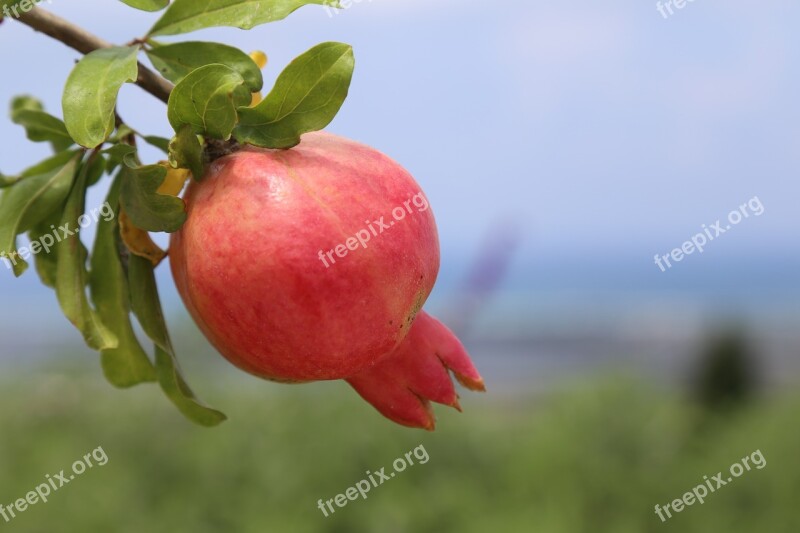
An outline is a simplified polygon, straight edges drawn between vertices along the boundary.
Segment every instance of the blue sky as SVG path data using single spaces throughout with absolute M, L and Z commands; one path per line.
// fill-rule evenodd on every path
M 329 130 L 367 143 L 387 153 L 412 171 L 429 196 L 439 223 L 446 269 L 454 270 L 476 252 L 490 230 L 504 224 L 518 228 L 521 243 L 513 277 L 523 280 L 533 275 L 527 264 L 591 260 L 642 269 L 651 285 L 667 279 L 653 264 L 654 253 L 666 253 L 755 195 L 765 204 L 765 215 L 744 222 L 701 256 L 692 257 L 673 278 L 714 270 L 723 260 L 733 268 L 744 259 L 765 271 L 783 265 L 785 255 L 797 256 L 800 139 L 797 20 L 800 6 L 787 0 L 763 3 L 695 1 L 665 21 L 653 2 L 619 3 L 576 1 L 365 0 L 332 17 L 321 6 L 306 6 L 286 20 L 247 32 L 233 29 L 203 30 L 184 39 L 225 41 L 246 50 L 263 49 L 269 54 L 268 84 L 293 57 L 321 41 L 336 40 L 353 44 L 358 64 L 350 97 Z M 44 100 L 49 110 L 60 113 L 61 86 L 78 54 L 10 20 L 0 26 L 0 102 L 8 102 L 13 95 L 30 91 Z M 155 18 L 110 0 L 54 1 L 48 8 L 119 44 L 144 34 Z M 124 88 L 120 111 L 137 129 L 166 136 L 170 132 L 162 104 L 133 86 Z M 15 172 L 46 154 L 45 146 L 32 146 L 8 120 L 0 120 L 0 171 Z M 792 281 L 784 271 L 779 283 Z M 94 193 L 99 206 L 103 191 Z

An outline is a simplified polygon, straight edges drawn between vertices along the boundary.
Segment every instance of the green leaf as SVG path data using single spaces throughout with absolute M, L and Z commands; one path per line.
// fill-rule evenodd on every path
M 136 168 L 140 166 L 137 157 L 137 149 L 133 146 L 128 144 L 120 143 L 104 150 L 101 153 L 108 155 L 108 161 L 106 165 L 106 171 L 110 172 L 117 167 L 123 164 L 131 168 Z
M 127 82 L 134 82 L 138 75 L 137 54 L 139 50 L 138 46 L 130 47 L 114 47 L 96 50 L 85 56 L 74 68 L 67 80 L 62 100 L 65 123 L 70 136 L 79 144 L 88 148 L 95 148 L 104 142 L 114 130 L 115 121 L 114 112 L 119 91 L 122 85 Z
M 238 118 L 237 108 L 251 102 L 251 93 L 244 84 L 244 80 L 238 72 L 227 66 L 218 64 L 213 64 L 198 68 L 176 85 L 169 98 L 168 109 L 168 119 L 177 133 L 184 124 L 191 124 L 193 131 L 197 134 L 223 140 L 229 139 Z
M 263 77 L 261 71 L 249 55 L 234 47 L 212 42 L 183 42 L 167 45 L 160 45 L 146 51 L 148 56 L 155 67 L 162 75 L 174 83 L 178 83 L 193 71 L 201 67 L 212 64 L 220 64 L 225 65 L 238 72 L 251 92 L 260 91 L 263 86 Z
M 114 333 L 118 340 L 118 347 L 101 350 L 101 363 L 106 379 L 116 387 L 125 388 L 144 382 L 151 382 L 156 380 L 155 368 L 137 339 L 131 322 L 130 289 L 127 276 L 120 257 L 121 245 L 119 235 L 119 223 L 117 217 L 105 216 L 98 220 L 97 234 L 91 260 L 90 289 L 92 300 L 104 324 Z M 105 205 L 111 213 L 117 213 L 119 209 L 119 193 L 121 181 L 119 175 L 114 181 Z
M 169 0 L 120 0 L 124 3 L 130 6 L 144 11 L 153 12 L 159 11 L 165 8 L 169 5 Z
M 63 213 L 63 200 L 60 206 L 47 215 L 44 219 L 34 225 L 28 232 L 28 236 L 31 243 L 38 241 L 42 251 L 34 255 L 35 268 L 43 284 L 51 288 L 55 288 L 57 271 L 57 250 L 55 246 L 62 234 L 58 229 L 58 225 Z M 56 155 L 25 171 L 20 178 L 23 178 L 61 168 L 80 152 L 70 151 Z M 69 188 L 65 191 L 68 195 Z
M 122 173 L 121 204 L 133 224 L 142 230 L 154 232 L 175 232 L 182 226 L 186 219 L 187 214 L 183 200 L 175 196 L 161 195 L 156 192 L 164 181 L 167 171 L 166 167 L 159 165 L 142 166 L 136 169 L 124 168 Z
M 29 95 L 20 95 L 13 98 L 11 102 L 11 114 L 21 110 L 27 110 L 44 111 L 44 107 L 41 101 L 34 97 Z
M 45 173 L 59 169 L 65 165 L 77 155 L 82 153 L 85 151 L 78 149 L 73 150 L 68 150 L 52 156 L 23 171 L 20 178 L 25 178 Z
M 329 42 L 320 44 L 298 57 L 280 74 L 272 91 L 260 104 L 252 108 L 239 108 L 240 120 L 234 132 L 235 138 L 240 142 L 268 148 L 289 148 L 298 144 L 303 133 L 320 130 L 329 124 L 337 114 L 347 96 L 354 68 L 354 57 L 352 47 L 342 43 Z
M 203 178 L 205 170 L 203 148 L 197 136 L 189 125 L 184 125 L 170 143 L 169 150 L 169 159 L 171 164 L 176 167 L 189 169 L 195 180 L 199 181 Z
M 45 113 L 43 104 L 37 99 L 28 95 L 21 95 L 12 99 L 10 113 L 11 118 L 14 123 L 23 126 L 26 130 L 27 138 L 35 142 L 50 141 L 56 153 L 63 151 L 75 143 L 69 135 L 63 121 L 49 114 Z
M 78 219 L 84 214 L 87 183 L 88 166 L 84 165 L 79 172 L 65 205 L 59 226 L 65 228 L 67 235 L 63 236 L 56 246 L 57 254 L 56 293 L 62 311 L 69 320 L 82 334 L 88 346 L 99 351 L 111 349 L 118 346 L 118 338 L 109 330 L 89 303 L 86 292 L 88 277 L 86 266 L 86 252 L 79 235 Z
M 28 253 L 27 247 L 19 251 L 16 248 L 16 235 L 26 232 L 63 206 L 73 184 L 77 164 L 80 156 L 73 152 L 68 152 L 51 158 L 27 171 L 20 180 L 4 191 L 0 199 L 0 257 L 4 257 L 13 264 L 13 269 L 16 276 L 20 276 L 27 268 L 26 257 Z M 64 162 L 66 154 L 71 158 Z
M 155 343 L 156 367 L 158 381 L 167 396 L 186 417 L 201 425 L 209 427 L 216 426 L 227 419 L 225 415 L 200 403 L 181 375 L 165 322 L 156 284 L 152 262 L 139 256 L 131 255 L 129 259 L 129 273 L 130 286 L 136 288 L 131 293 L 131 302 L 133 311 L 147 336 Z
M 143 136 L 142 139 L 149 144 L 161 150 L 166 154 L 170 153 L 169 152 L 169 146 L 170 140 L 166 138 L 155 136 Z
M 103 156 L 98 153 L 89 163 L 89 167 L 87 173 L 87 185 L 90 187 L 94 185 L 102 178 L 106 171 L 107 162 Z
M 71 151 L 65 151 L 57 154 L 27 169 L 20 176 L 8 176 L 0 175 L 0 188 L 8 187 L 18 182 L 22 179 L 28 177 L 46 173 L 62 167 L 79 152 L 76 150 Z
M 332 6 L 336 8 L 340 7 L 337 0 L 174 0 L 171 6 L 149 32 L 149 36 L 182 34 L 210 27 L 227 26 L 250 29 L 258 25 L 283 19 L 300 7 L 311 4 Z
M 52 142 L 56 152 L 61 152 L 75 143 L 67 131 L 63 121 L 45 112 L 36 110 L 26 109 L 22 109 L 11 114 L 12 122 L 25 128 L 28 139 L 35 142 Z
M 0 21 L 6 13 L 5 9 L 7 5 L 9 10 L 7 14 L 15 18 L 19 18 L 23 14 L 28 11 L 37 3 L 43 0 L 30 0 L 26 6 L 21 5 L 27 0 L 0 0 L 0 10 Z
M 63 215 L 63 205 L 58 209 L 52 212 L 42 221 L 35 224 L 28 232 L 28 236 L 31 243 L 38 241 L 43 251 L 34 256 L 36 270 L 43 284 L 52 288 L 56 287 L 58 249 L 56 245 L 65 233 L 58 228 Z M 87 172 L 87 181 L 92 180 L 92 174 L 102 170 L 103 161 L 99 156 L 94 161 L 89 163 L 89 168 Z
M 46 219 L 34 226 L 28 233 L 31 244 L 35 241 L 39 241 L 43 251 L 34 256 L 35 267 L 38 275 L 43 284 L 51 288 L 56 288 L 57 268 L 57 249 L 55 246 L 62 234 L 58 229 L 58 224 L 63 214 L 63 210 L 58 210 L 53 213 Z
M 115 143 L 123 143 L 127 142 L 130 136 L 137 134 L 129 125 L 122 123 L 116 124 L 116 130 L 113 135 L 109 139 L 109 141 Z
M 19 176 L 7 176 L 1 173 L 0 174 L 0 189 L 8 187 L 18 182 L 20 178 Z

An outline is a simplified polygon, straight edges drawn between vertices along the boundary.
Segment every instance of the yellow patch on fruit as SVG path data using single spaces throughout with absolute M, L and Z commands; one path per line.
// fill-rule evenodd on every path
M 133 224 L 124 210 L 120 209 L 119 217 L 120 233 L 122 239 L 129 251 L 133 254 L 149 260 L 156 266 L 167 256 L 166 252 L 159 247 L 152 239 L 148 232 L 137 227 Z
M 260 69 L 264 69 L 268 62 L 268 58 L 266 54 L 262 51 L 254 51 L 249 54 L 251 58 L 256 64 Z

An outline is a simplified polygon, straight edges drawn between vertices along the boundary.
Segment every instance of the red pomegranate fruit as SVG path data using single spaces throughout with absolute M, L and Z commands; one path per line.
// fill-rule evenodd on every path
M 483 390 L 483 382 L 460 342 L 444 325 L 420 310 L 433 287 L 439 269 L 439 245 L 435 222 L 428 201 L 411 175 L 390 158 L 366 146 L 326 133 L 306 134 L 298 146 L 287 151 L 247 147 L 212 162 L 202 180 L 191 184 L 185 196 L 188 212 L 186 224 L 171 238 L 170 261 L 175 283 L 188 310 L 209 341 L 234 365 L 261 378 L 288 383 L 344 379 L 385 416 L 403 425 L 433 429 L 434 419 L 429 400 L 459 408 L 458 399 L 448 370 L 468 389 Z

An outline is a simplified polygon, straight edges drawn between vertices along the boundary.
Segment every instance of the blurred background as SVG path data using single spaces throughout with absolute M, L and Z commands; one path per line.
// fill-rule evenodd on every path
M 436 213 L 442 246 L 442 273 L 426 308 L 457 330 L 488 384 L 488 394 L 462 394 L 463 415 L 439 406 L 436 433 L 402 429 L 379 416 L 341 381 L 293 387 L 258 381 L 229 366 L 205 343 L 178 299 L 165 264 L 160 269 L 160 287 L 184 372 L 199 396 L 231 418 L 211 431 L 187 423 L 153 385 L 121 393 L 103 382 L 98 359 L 61 315 L 54 295 L 31 271 L 18 280 L 0 267 L 0 503 L 8 504 L 100 445 L 109 461 L 2 526 L 11 531 L 192 531 L 429 532 L 452 531 L 630 532 L 657 531 L 797 532 L 800 520 L 793 507 L 800 487 L 800 393 L 800 222 L 797 215 L 800 132 L 800 44 L 795 37 L 800 5 L 784 0 L 762 3 L 696 1 L 664 17 L 654 2 L 615 5 L 584 1 L 364 0 L 337 14 L 320 6 L 306 6 L 286 20 L 247 32 L 229 29 L 200 31 L 185 40 L 214 40 L 268 53 L 267 86 L 290 60 L 320 41 L 337 40 L 353 44 L 358 62 L 350 97 L 329 130 L 374 146 L 405 165 L 422 185 Z M 0 23 L 0 103 L 30 92 L 60 116 L 60 90 L 78 54 L 12 20 Z M 143 35 L 157 17 L 108 0 L 54 1 L 41 5 L 118 44 Z M 431 457 L 326 519 L 316 506 L 422 443 Z M 663 523 L 653 511 L 759 449 L 768 462 Z M 754 199 L 764 208 L 664 272 L 654 261 Z M 138 130 L 169 137 L 164 105 L 130 85 L 124 88 L 120 114 Z M 12 175 L 48 154 L 7 119 L 0 120 L 0 171 Z M 99 184 L 86 205 L 101 205 L 106 191 Z

